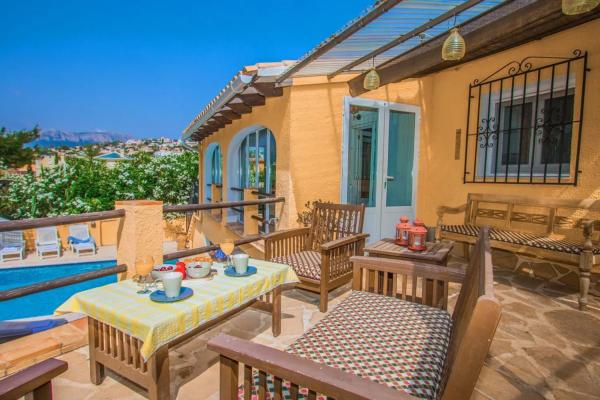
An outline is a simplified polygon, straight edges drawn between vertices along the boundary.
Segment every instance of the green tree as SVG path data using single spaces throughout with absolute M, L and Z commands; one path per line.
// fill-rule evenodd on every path
M 38 138 L 39 136 L 39 128 L 36 127 L 31 130 L 9 131 L 3 127 L 0 130 L 0 165 L 4 168 L 19 168 L 32 163 L 36 155 L 36 149 L 23 147 L 28 143 Z
M 83 150 L 84 156 L 90 160 L 92 160 L 93 159 L 101 153 L 100 146 L 91 144 L 86 144 L 88 145 L 84 145 Z

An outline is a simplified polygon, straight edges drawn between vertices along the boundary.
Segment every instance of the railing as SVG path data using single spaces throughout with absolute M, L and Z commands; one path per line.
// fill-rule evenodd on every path
M 121 218 L 125 216 L 125 210 L 121 209 L 114 210 L 80 214 L 41 218 L 10 221 L 0 221 L 0 232 L 37 228 L 60 225 L 72 224 L 84 222 L 88 222 L 111 219 L 117 218 Z
M 0 381 L 0 399 L 19 399 L 24 397 L 35 400 L 50 400 L 53 398 L 52 393 L 51 380 L 66 371 L 69 368 L 67 362 L 52 358 L 39 363 L 14 374 Z
M 126 272 L 128 267 L 124 264 L 87 272 L 51 280 L 7 290 L 0 291 L 0 301 L 4 301 L 23 296 L 48 290 L 66 286 L 111 275 Z
M 199 204 L 177 205 L 168 205 L 163 207 L 163 212 L 179 212 L 200 211 L 227 208 L 239 207 L 275 203 L 280 203 L 285 201 L 285 198 L 281 197 L 275 197 L 277 198 L 262 199 L 241 201 L 225 202 L 219 203 Z
M 0 302 L 44 291 L 120 273 L 127 272 L 127 265 L 121 264 L 108 268 L 87 272 L 7 290 L 0 291 Z M 109 211 L 72 215 L 22 220 L 0 222 L 0 232 L 69 224 L 125 217 L 125 210 L 118 209 Z M 280 203 L 286 200 L 282 197 L 220 203 L 201 204 L 169 205 L 163 206 L 163 213 L 185 213 L 208 210 L 228 208 L 234 209 L 240 207 L 265 204 Z M 218 246 L 214 245 L 182 250 L 162 255 L 166 261 L 217 250 Z M 264 235 L 254 235 L 234 241 L 235 245 L 249 244 L 263 239 Z
M 228 208 L 242 210 L 238 207 L 266 204 L 281 203 L 285 201 L 285 198 L 281 197 L 252 200 L 205 204 L 195 204 L 171 206 L 163 206 L 163 212 L 180 212 L 201 211 Z M 206 246 L 178 251 L 162 255 L 164 260 L 171 260 L 212 251 L 217 250 L 219 247 L 215 245 L 211 246 Z M 237 246 L 262 240 L 265 235 L 254 235 L 240 239 L 234 242 Z

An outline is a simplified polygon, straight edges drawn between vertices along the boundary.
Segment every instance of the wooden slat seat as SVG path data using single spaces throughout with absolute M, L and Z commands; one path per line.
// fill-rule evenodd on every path
M 481 226 L 490 225 L 490 243 L 492 248 L 503 250 L 535 258 L 578 266 L 580 281 L 579 309 L 586 308 L 592 268 L 600 263 L 600 200 L 533 198 L 505 195 L 470 193 L 465 204 L 458 207 L 440 206 L 437 211 L 438 216 L 436 240 L 447 239 L 465 244 L 465 255 L 468 259 L 468 245 L 474 243 Z M 464 224 L 448 224 L 443 218 L 448 214 L 464 214 Z
M 466 273 L 459 269 L 407 261 L 369 257 L 353 257 L 353 292 L 329 314 L 290 346 L 285 352 L 221 334 L 210 341 L 207 348 L 220 353 L 220 399 L 293 399 L 388 400 L 429 399 L 458 400 L 470 398 L 488 351 L 500 318 L 501 307 L 493 292 L 492 262 L 487 227 L 480 232 L 473 256 Z M 452 282 L 463 283 L 451 317 L 447 312 L 448 285 Z M 240 362 L 244 364 L 244 384 L 239 388 Z M 373 277 L 382 274 L 382 285 Z
M 532 247 L 542 249 L 577 255 L 581 254 L 584 249 L 583 243 L 572 240 L 556 239 L 546 235 L 539 235 L 516 232 L 508 230 L 496 228 L 490 228 L 490 239 L 501 242 Z M 441 225 L 442 232 L 447 233 L 457 234 L 474 237 L 478 237 L 480 226 L 468 225 Z M 600 254 L 600 247 L 595 245 L 592 249 L 593 254 Z

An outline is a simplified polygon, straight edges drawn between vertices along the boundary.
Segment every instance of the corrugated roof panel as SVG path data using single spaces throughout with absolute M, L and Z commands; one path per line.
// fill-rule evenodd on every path
M 332 48 L 292 74 L 296 77 L 303 76 L 330 75 L 353 62 L 400 37 L 447 13 L 469 1 L 465 0 L 403 0 Z M 454 17 L 452 16 L 429 29 L 419 36 L 408 40 L 378 55 L 374 59 L 375 67 L 389 60 L 408 51 L 449 30 L 454 25 Z M 497 6 L 507 0 L 486 0 L 472 6 L 456 15 L 456 24 L 459 25 Z M 364 62 L 350 69 L 350 71 L 365 71 L 373 66 L 373 58 Z M 320 45 L 305 56 L 305 58 L 319 50 Z M 327 40 L 336 39 L 337 34 Z

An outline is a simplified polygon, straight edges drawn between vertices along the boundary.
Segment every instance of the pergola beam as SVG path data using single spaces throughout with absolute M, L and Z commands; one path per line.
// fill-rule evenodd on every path
M 600 8 L 583 15 L 567 16 L 562 13 L 561 6 L 561 0 L 545 0 L 541 1 L 521 0 L 515 0 L 491 12 L 485 13 L 463 26 L 464 36 L 468 50 L 464 58 L 456 63 L 441 60 L 441 49 L 445 35 L 434 39 L 427 43 L 381 65 L 377 70 L 379 74 L 382 86 L 405 79 L 435 72 L 505 50 L 600 17 Z M 351 95 L 357 96 L 367 91 L 363 87 L 364 74 L 352 79 L 348 82 Z
M 251 106 L 248 106 L 248 105 L 244 103 L 242 99 L 238 97 L 235 97 L 226 105 L 230 108 L 235 112 L 239 114 L 246 114 L 251 112 L 252 110 Z
M 283 93 L 283 88 L 274 85 L 276 83 L 256 82 L 252 85 L 257 91 L 259 93 L 266 97 L 272 97 L 281 96 Z
M 261 106 L 265 104 L 265 97 L 254 88 L 252 87 L 248 87 L 240 94 L 238 96 L 246 105 L 254 107 L 255 106 Z
M 295 64 L 278 77 L 276 82 L 280 84 L 285 80 L 303 68 L 311 62 L 333 48 L 374 20 L 385 13 L 392 8 L 402 0 L 388 0 L 382 2 L 376 6 L 368 13 L 358 19 L 353 23 L 347 27 L 340 33 L 336 35 L 316 49 L 316 50 Z
M 353 68 L 409 40 L 419 35 L 429 29 L 482 2 L 484 0 L 470 0 L 461 4 L 420 26 L 407 33 L 402 35 L 388 43 L 375 49 L 367 54 L 345 65 L 334 72 L 328 75 L 330 79 L 343 72 L 349 71 Z
M 226 106 L 220 110 L 220 113 L 230 120 L 234 120 L 241 119 L 241 115 L 240 114 L 233 111 L 230 107 Z

